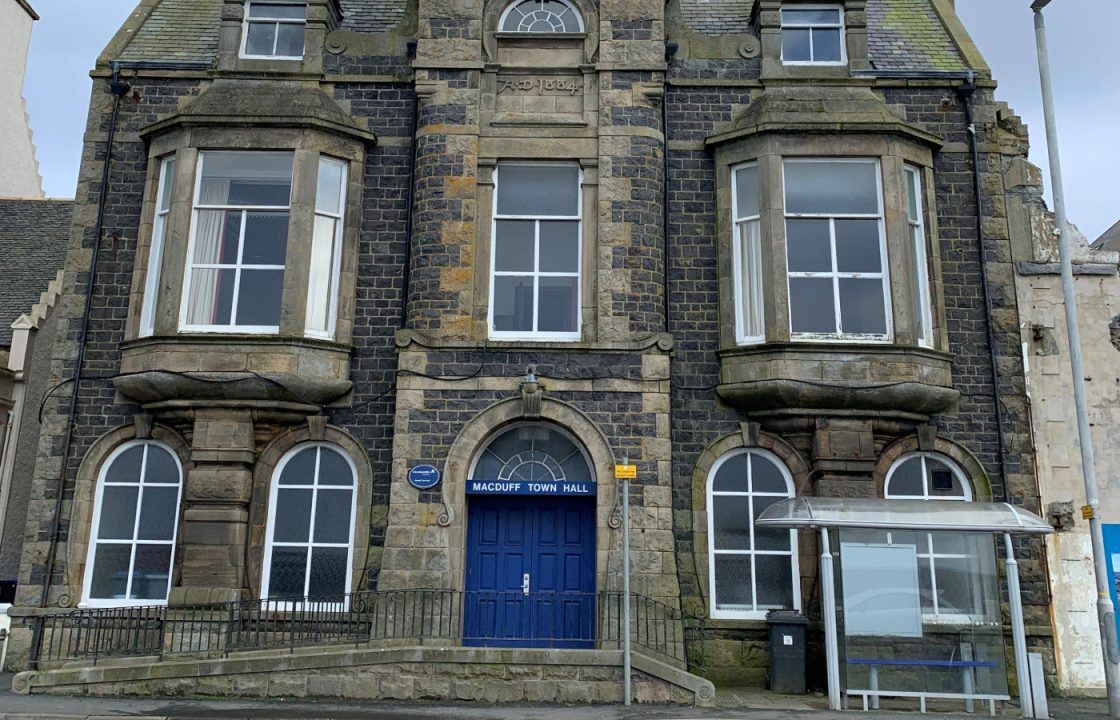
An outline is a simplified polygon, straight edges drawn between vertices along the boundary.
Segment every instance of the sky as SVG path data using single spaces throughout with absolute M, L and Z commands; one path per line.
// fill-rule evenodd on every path
M 1120 186 L 1116 170 L 1120 163 L 1120 44 L 1115 41 L 1116 28 L 1120 26 L 1120 3 L 1115 0 L 1055 0 L 1046 12 L 1068 209 L 1071 220 L 1093 241 L 1120 218 Z M 35 25 L 25 91 L 46 193 L 54 198 L 74 196 L 91 83 L 88 73 L 102 49 L 136 4 L 135 0 L 31 0 L 42 19 Z M 959 15 L 989 63 L 1000 86 L 996 94 L 1021 116 L 1031 130 L 1033 162 L 1048 167 L 1030 0 L 956 0 Z

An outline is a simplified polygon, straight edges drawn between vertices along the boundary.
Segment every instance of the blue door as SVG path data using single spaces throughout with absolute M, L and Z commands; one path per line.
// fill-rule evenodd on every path
M 587 648 L 595 645 L 595 504 L 592 498 L 473 496 L 469 502 L 466 592 L 464 604 L 464 644 L 469 646 Z

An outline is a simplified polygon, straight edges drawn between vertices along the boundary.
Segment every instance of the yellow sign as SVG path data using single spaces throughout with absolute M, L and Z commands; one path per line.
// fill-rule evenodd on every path
M 1094 517 L 1094 511 L 1092 506 L 1086 505 L 1081 508 L 1082 512 L 1083 519 L 1088 520 L 1092 520 Z
M 615 478 L 619 480 L 624 479 L 632 480 L 637 478 L 637 467 L 634 465 L 615 465 Z

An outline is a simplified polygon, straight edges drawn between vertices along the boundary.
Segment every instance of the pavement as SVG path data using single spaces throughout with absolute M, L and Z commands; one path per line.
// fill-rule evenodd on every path
M 917 720 L 931 716 L 937 720 L 980 719 L 988 716 L 982 712 L 972 715 L 931 714 L 923 717 L 913 712 L 832 712 L 816 709 L 820 699 L 777 699 L 764 693 L 743 696 L 743 701 L 754 707 L 730 708 L 684 708 L 668 706 L 547 706 L 523 704 L 496 706 L 474 703 L 467 704 L 333 703 L 266 701 L 259 702 L 173 699 L 127 699 L 16 695 L 9 692 L 12 675 L 3 673 L 0 677 L 0 720 L 104 720 L 108 718 L 135 718 L 145 720 L 527 720 L 705 720 L 709 719 L 786 720 Z M 1107 704 L 1102 700 L 1051 700 L 1051 717 L 1057 720 L 1107 720 Z

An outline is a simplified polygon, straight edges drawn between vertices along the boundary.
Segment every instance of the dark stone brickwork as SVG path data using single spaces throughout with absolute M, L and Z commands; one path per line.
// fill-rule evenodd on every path
M 612 22 L 612 38 L 615 40 L 651 40 L 653 37 L 653 22 L 650 20 L 629 20 L 625 21 L 617 20 Z

